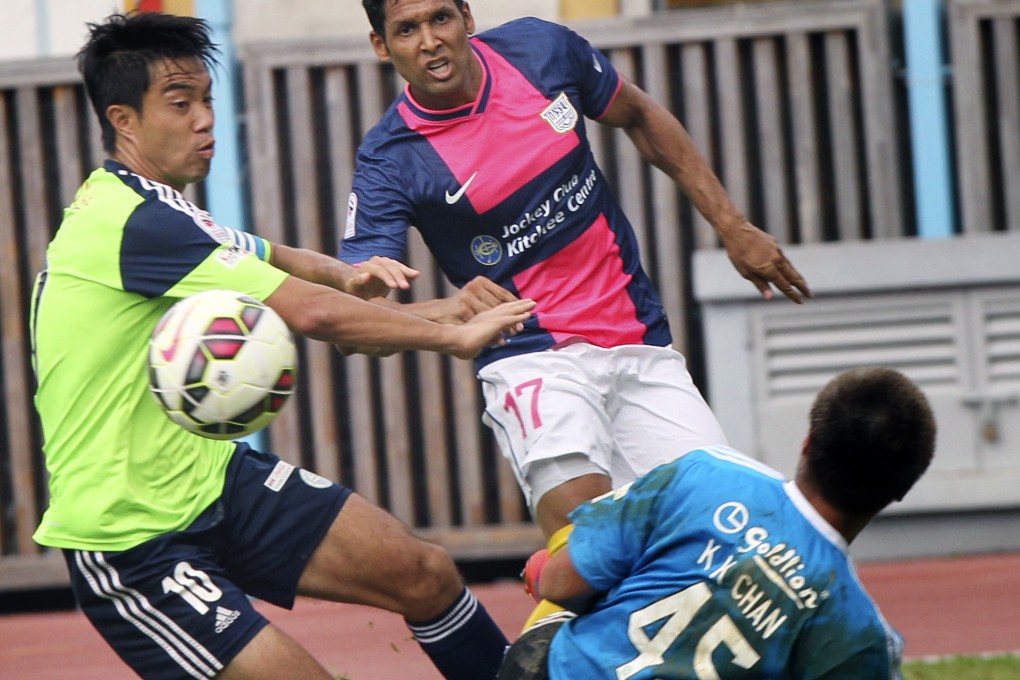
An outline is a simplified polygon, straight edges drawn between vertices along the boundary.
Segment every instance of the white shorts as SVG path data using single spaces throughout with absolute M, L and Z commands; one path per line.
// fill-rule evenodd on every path
M 485 366 L 479 373 L 486 404 L 483 422 L 493 429 L 504 456 L 509 460 L 532 510 L 546 491 L 590 472 L 608 475 L 614 488 L 634 480 L 638 476 L 693 449 L 727 443 L 721 427 L 690 376 L 683 355 L 669 347 L 632 345 L 604 349 L 583 342 L 561 348 L 507 358 Z

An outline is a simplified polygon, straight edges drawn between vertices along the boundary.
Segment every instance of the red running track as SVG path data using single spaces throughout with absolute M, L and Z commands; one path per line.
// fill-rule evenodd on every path
M 892 625 L 905 636 L 907 658 L 963 654 L 1014 652 L 1020 650 L 1020 553 L 861 564 L 859 574 Z M 361 606 L 301 601 L 292 612 L 265 605 L 260 607 L 266 616 L 310 650 L 327 668 L 352 680 L 440 680 L 438 675 L 414 643 L 399 616 Z M 134 677 L 98 636 L 79 612 L 7 615 L 0 617 L 0 680 L 115 680 Z M 475 592 L 510 638 L 514 638 L 531 609 L 531 601 L 516 581 L 472 586 Z

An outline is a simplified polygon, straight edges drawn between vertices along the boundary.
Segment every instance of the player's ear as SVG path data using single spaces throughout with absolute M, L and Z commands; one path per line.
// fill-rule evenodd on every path
M 137 111 L 132 107 L 122 104 L 113 104 L 106 108 L 106 117 L 118 135 L 128 138 L 133 138 L 138 116 Z
M 468 2 L 464 2 L 463 7 L 462 14 L 465 20 L 467 34 L 470 35 L 475 32 L 475 23 Z
M 377 56 L 382 61 L 389 61 L 390 59 L 389 53 L 384 38 L 372 30 L 369 35 L 370 41 Z

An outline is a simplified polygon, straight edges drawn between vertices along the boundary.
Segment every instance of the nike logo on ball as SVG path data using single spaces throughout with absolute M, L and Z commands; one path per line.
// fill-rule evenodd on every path
M 452 195 L 447 190 L 445 197 L 446 202 L 450 205 L 457 203 L 464 194 L 479 172 L 477 171 L 471 175 L 463 185 Z

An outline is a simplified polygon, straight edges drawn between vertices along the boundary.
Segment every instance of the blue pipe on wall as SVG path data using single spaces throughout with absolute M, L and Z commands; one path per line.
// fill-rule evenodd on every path
M 209 22 L 214 42 L 219 43 L 221 68 L 213 75 L 213 96 L 216 116 L 214 130 L 216 142 L 215 157 L 205 184 L 206 208 L 219 224 L 247 231 L 249 226 L 244 199 L 244 174 L 241 132 L 241 107 L 239 101 L 240 70 L 233 38 L 233 13 L 232 0 L 195 0 L 195 14 Z M 262 451 L 266 443 L 265 431 L 259 431 L 240 440 Z
M 943 0 L 903 0 L 903 14 L 907 67 L 908 102 L 911 122 L 910 127 L 918 234 L 921 238 L 945 238 L 955 234 L 955 220 L 952 171 L 952 158 L 949 141 L 945 81 L 946 70 L 942 30 Z

